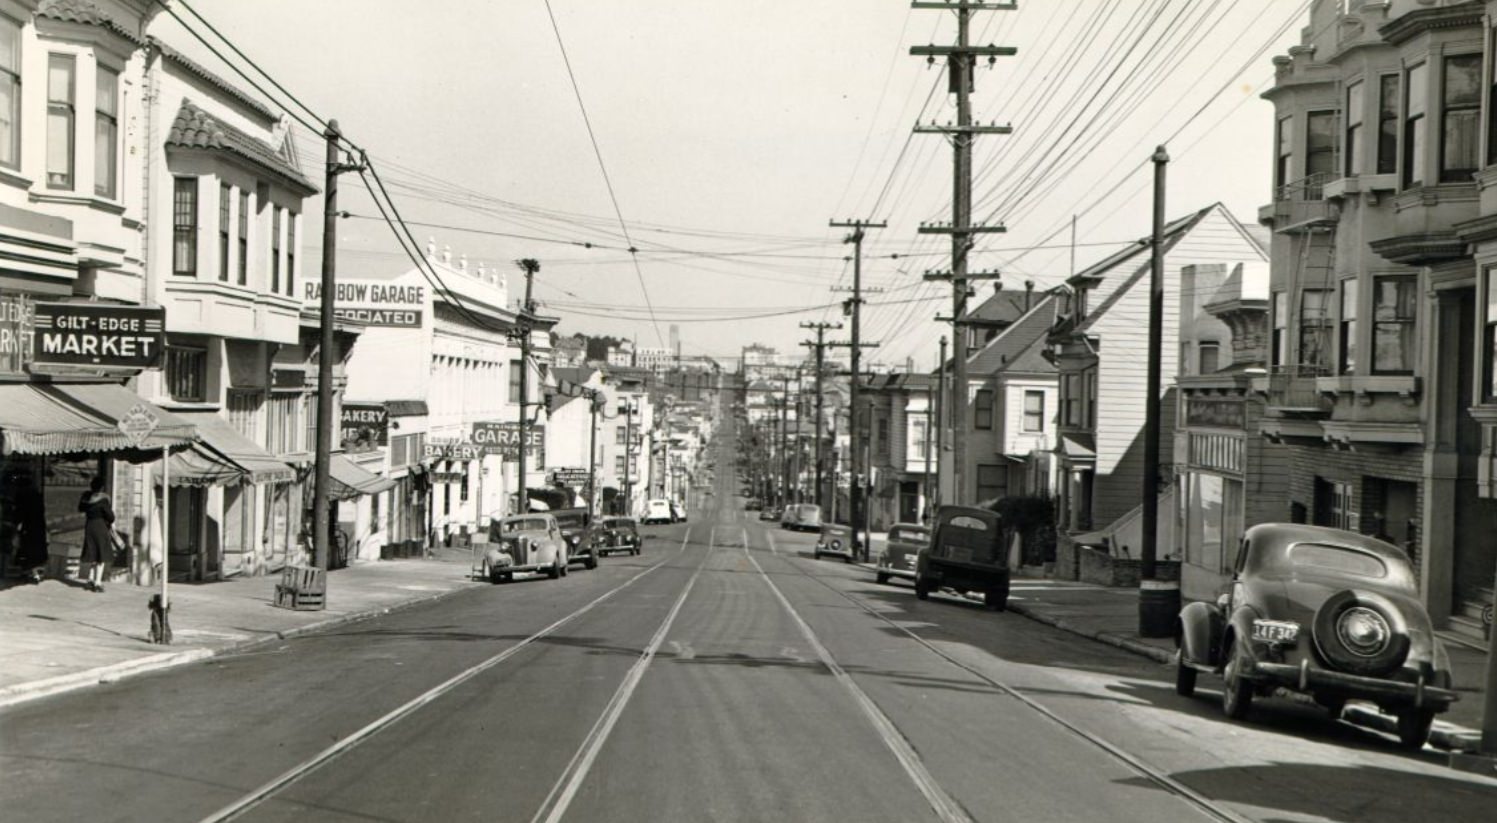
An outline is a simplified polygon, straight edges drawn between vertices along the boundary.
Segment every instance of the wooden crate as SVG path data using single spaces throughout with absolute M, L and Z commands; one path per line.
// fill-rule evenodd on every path
M 321 610 L 325 608 L 326 585 L 326 572 L 320 569 L 298 566 L 286 566 L 283 571 L 281 582 L 276 586 L 274 604 L 279 607 L 297 610 Z

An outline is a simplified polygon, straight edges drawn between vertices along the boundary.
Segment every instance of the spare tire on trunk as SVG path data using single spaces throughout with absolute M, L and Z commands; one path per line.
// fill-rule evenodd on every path
M 1352 674 L 1367 676 L 1382 676 L 1400 667 L 1406 659 L 1410 644 L 1407 624 L 1398 608 L 1385 598 L 1375 594 L 1345 589 L 1331 596 L 1317 610 L 1313 623 L 1313 639 L 1322 661 L 1332 668 Z

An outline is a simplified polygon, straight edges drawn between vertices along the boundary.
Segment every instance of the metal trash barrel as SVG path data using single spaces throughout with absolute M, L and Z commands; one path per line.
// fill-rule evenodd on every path
M 1139 586 L 1139 635 L 1146 638 L 1173 637 L 1181 606 L 1181 599 L 1178 581 L 1152 580 L 1141 580 Z

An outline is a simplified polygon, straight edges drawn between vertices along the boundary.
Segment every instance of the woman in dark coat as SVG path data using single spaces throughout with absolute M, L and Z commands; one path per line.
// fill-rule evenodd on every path
M 115 519 L 109 495 L 103 491 L 104 481 L 101 476 L 95 476 L 90 483 L 90 490 L 82 495 L 78 509 L 85 514 L 84 544 L 80 558 L 80 567 L 88 564 L 87 583 L 89 589 L 96 592 L 103 592 L 102 580 L 105 567 L 111 561 L 113 553 L 112 526 Z

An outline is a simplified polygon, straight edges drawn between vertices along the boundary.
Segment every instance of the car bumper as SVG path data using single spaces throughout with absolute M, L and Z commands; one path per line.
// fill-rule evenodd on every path
M 815 553 L 819 555 L 827 555 L 851 559 L 853 558 L 851 547 L 846 545 L 840 548 L 834 548 L 824 544 L 818 543 L 815 548 Z
M 879 573 L 902 578 L 913 579 L 917 576 L 913 567 L 907 568 L 898 568 L 890 565 L 880 564 L 876 567 Z
M 1253 679 L 1270 681 L 1298 691 L 1333 690 L 1353 696 L 1411 704 L 1416 707 L 1442 709 L 1459 699 L 1460 695 L 1454 691 L 1423 684 L 1350 674 L 1314 667 L 1306 660 L 1299 665 L 1280 663 L 1259 662 L 1245 675 Z

